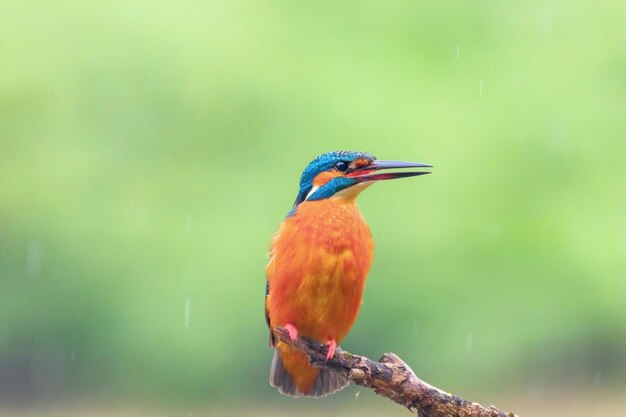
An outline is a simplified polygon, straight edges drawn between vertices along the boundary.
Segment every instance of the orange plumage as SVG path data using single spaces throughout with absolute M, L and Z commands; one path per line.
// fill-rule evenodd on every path
M 361 305 L 365 281 L 373 256 L 373 243 L 370 232 L 353 199 L 334 198 L 318 201 L 306 201 L 301 204 L 295 214 L 283 222 L 273 240 L 267 274 L 271 290 L 267 298 L 267 305 L 272 325 L 284 326 L 289 323 L 295 326 L 299 333 L 324 343 L 333 339 L 338 343 L 346 336 L 356 318 Z M 310 391 L 319 373 L 319 369 L 310 367 L 305 356 L 279 341 L 276 346 L 283 361 L 285 369 L 295 380 L 298 390 L 305 395 Z
M 330 394 L 346 386 L 349 382 L 345 375 L 309 366 L 307 358 L 283 342 L 275 340 L 271 332 L 273 326 L 284 326 L 292 339 L 304 335 L 327 345 L 327 359 L 333 356 L 336 345 L 347 335 L 359 312 L 365 282 L 373 257 L 373 243 L 370 231 L 358 209 L 355 201 L 360 192 L 377 181 L 421 175 L 426 172 L 374 173 L 379 170 L 429 166 L 424 164 L 394 161 L 379 161 L 368 153 L 360 152 L 338 151 L 324 154 L 313 160 L 302 173 L 299 192 L 292 210 L 280 226 L 272 241 L 269 262 L 266 269 L 267 279 L 265 313 L 270 332 L 270 342 L 275 351 L 270 373 L 270 383 L 285 395 L 318 397 Z

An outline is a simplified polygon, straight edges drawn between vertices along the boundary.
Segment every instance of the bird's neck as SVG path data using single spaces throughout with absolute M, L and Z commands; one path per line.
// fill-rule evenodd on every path
M 293 212 L 294 216 L 302 220 L 311 221 L 321 221 L 327 224 L 332 218 L 343 221 L 348 220 L 354 217 L 362 217 L 356 203 L 356 196 L 348 195 L 336 196 L 321 200 L 305 201 L 298 205 Z M 328 218 L 328 221 L 323 220 Z
M 286 220 L 295 225 L 309 236 L 323 236 L 325 240 L 331 236 L 336 236 L 338 239 L 343 236 L 363 233 L 369 236 L 369 230 L 357 206 L 354 198 L 333 197 L 328 199 L 313 201 L 306 201 L 298 205 L 293 215 Z

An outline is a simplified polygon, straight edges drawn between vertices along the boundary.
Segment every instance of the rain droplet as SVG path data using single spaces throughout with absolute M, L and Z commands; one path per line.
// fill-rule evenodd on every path
M 596 370 L 593 377 L 593 384 L 595 385 L 599 385 L 601 380 L 601 372 L 600 370 Z
M 459 60 L 460 56 L 460 46 L 457 45 L 456 50 L 456 59 Z
M 40 275 L 41 271 L 41 266 L 43 259 L 44 252 L 43 250 L 43 246 L 40 242 L 36 241 L 30 241 L 27 247 L 26 262 L 26 273 L 28 277 L 33 278 Z
M 483 91 L 483 80 L 480 80 L 480 86 L 479 93 L 482 97 Z
M 191 300 L 190 299 L 188 296 L 185 300 L 185 309 L 184 322 L 184 326 L 185 328 L 189 327 L 190 319 Z
M 358 398 L 360 394 L 361 390 L 357 391 L 355 395 L 355 399 L 359 399 Z
M 193 227 L 193 217 L 191 213 L 188 213 L 186 218 L 185 229 L 186 232 L 191 232 L 191 231 Z
M 470 354 L 472 353 L 473 349 L 473 333 L 469 332 L 467 336 L 467 353 Z
M 543 35 L 551 35 L 553 32 L 553 23 L 554 19 L 553 12 L 550 10 L 541 9 L 537 15 L 536 20 L 536 26 L 539 33 Z

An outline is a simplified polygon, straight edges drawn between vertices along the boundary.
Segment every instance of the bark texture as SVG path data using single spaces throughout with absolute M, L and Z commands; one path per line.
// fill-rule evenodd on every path
M 448 393 L 419 379 L 407 364 L 393 353 L 385 353 L 378 362 L 373 361 L 364 356 L 354 355 L 343 350 L 338 347 L 333 358 L 326 360 L 326 346 L 306 337 L 300 337 L 295 341 L 291 341 L 287 331 L 283 328 L 278 326 L 273 329 L 274 333 L 279 339 L 307 355 L 311 365 L 344 374 L 355 383 L 373 390 L 379 395 L 387 398 L 417 413 L 421 417 L 519 417 L 513 413 L 504 412 L 492 405 L 485 407 L 479 404 Z

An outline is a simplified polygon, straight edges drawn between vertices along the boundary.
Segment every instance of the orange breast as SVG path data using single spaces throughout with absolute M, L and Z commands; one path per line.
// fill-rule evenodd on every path
M 299 205 L 297 211 L 283 222 L 273 240 L 267 274 L 270 288 L 267 303 L 271 326 L 293 324 L 300 334 L 325 342 L 329 339 L 334 339 L 339 343 L 346 335 L 355 321 L 361 305 L 365 280 L 373 258 L 373 243 L 370 232 L 353 199 L 332 198 L 318 201 L 305 201 Z M 286 368 L 292 362 L 293 372 L 303 374 L 302 379 L 314 380 L 318 371 L 302 364 L 303 358 L 294 354 L 285 346 L 279 343 L 277 347 L 282 353 Z M 298 384 L 303 393 L 306 389 L 306 384 Z M 294 375 L 294 379 L 298 380 L 298 375 Z
M 373 257 L 373 244 L 370 232 L 354 201 L 347 201 L 338 198 L 300 203 L 295 214 L 284 221 L 273 241 L 267 274 L 270 285 L 270 294 L 267 301 L 272 325 L 293 324 L 300 333 L 324 342 L 330 337 L 339 341 L 346 335 L 356 318 L 360 307 L 365 280 Z

